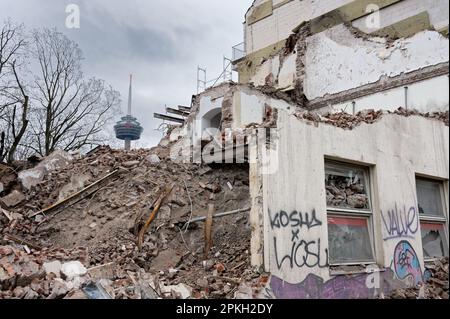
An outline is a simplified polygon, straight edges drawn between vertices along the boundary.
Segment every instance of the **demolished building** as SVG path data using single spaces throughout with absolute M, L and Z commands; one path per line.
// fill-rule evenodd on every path
M 191 106 L 175 109 L 182 117 L 157 116 L 175 123 L 156 148 L 149 150 L 122 151 L 100 148 L 86 155 L 55 156 L 62 159 L 58 168 L 45 163 L 59 163 L 46 158 L 34 168 L 5 174 L 5 190 L 1 189 L 3 247 L 0 251 L 0 297 L 92 297 L 92 292 L 114 298 L 381 298 L 389 296 L 419 298 L 448 298 L 448 257 L 449 244 L 448 221 L 449 171 L 448 4 L 445 0 L 343 1 L 255 0 L 247 13 L 244 25 L 245 50 L 233 63 L 239 74 L 239 83 L 222 83 L 193 97 Z M 419 294 L 399 289 L 424 285 Z M 20 268 L 24 260 L 32 261 L 33 269 Z M 11 243 L 27 246 L 25 252 L 17 250 Z M 68 274 L 67 267 L 80 271 L 77 276 Z M 82 265 L 70 264 L 77 259 Z

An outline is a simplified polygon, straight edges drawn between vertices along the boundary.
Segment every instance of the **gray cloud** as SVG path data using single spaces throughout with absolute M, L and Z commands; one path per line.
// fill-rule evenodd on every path
M 129 72 L 134 74 L 133 112 L 144 127 L 144 133 L 139 145 L 146 147 L 152 146 L 159 141 L 161 134 L 155 130 L 161 122 L 153 118 L 153 112 L 164 112 L 164 106 L 189 105 L 192 95 L 196 90 L 196 65 L 207 67 L 209 78 L 217 77 L 221 72 L 223 55 L 231 56 L 231 46 L 243 40 L 242 22 L 244 15 L 253 0 L 171 0 L 133 0 L 129 1 L 117 0 L 74 0 L 70 1 L 52 0 L 0 0 L 3 7 L 9 10 L 0 10 L 0 21 L 10 16 L 15 22 L 24 23 L 28 29 L 45 26 L 57 28 L 79 44 L 85 56 L 84 71 L 87 75 L 103 78 L 117 90 L 121 92 L 123 102 L 122 109 L 126 108 Z M 66 6 L 71 3 L 79 5 L 81 13 L 81 29 L 65 29 Z

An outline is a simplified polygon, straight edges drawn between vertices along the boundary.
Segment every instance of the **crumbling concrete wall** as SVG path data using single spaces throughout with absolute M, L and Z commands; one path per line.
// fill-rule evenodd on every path
M 287 49 L 265 61 L 248 80 L 257 86 L 269 86 L 281 90 L 296 92 L 300 96 L 304 96 L 307 102 L 304 106 L 316 109 L 325 107 L 329 110 L 345 110 L 350 113 L 369 108 L 392 110 L 402 107 L 413 108 L 423 112 L 448 110 L 449 104 L 448 73 L 448 62 L 449 40 L 437 31 L 422 31 L 409 38 L 392 41 L 386 38 L 374 37 L 363 34 L 347 25 L 341 24 L 325 31 L 311 35 L 307 29 L 311 25 L 305 25 L 294 38 L 297 42 L 293 51 L 286 54 Z
M 202 138 L 205 139 L 211 138 L 211 133 L 215 135 L 208 122 L 204 117 L 213 112 L 220 112 L 222 117 L 221 125 L 216 132 L 225 133 L 228 131 L 244 129 L 248 126 L 259 124 L 265 121 L 267 107 L 285 110 L 295 111 L 295 106 L 288 102 L 249 86 L 230 83 L 226 83 L 216 87 L 210 88 L 195 98 L 195 104 L 186 124 L 182 128 L 178 128 L 173 131 L 170 136 L 170 142 L 177 142 L 172 148 L 171 159 L 177 158 L 187 160 L 192 154 L 191 146 L 193 146 L 194 153 L 200 151 Z
M 449 40 L 437 32 L 429 31 L 420 32 L 408 39 L 400 39 L 390 44 L 386 43 L 386 39 L 376 38 L 364 39 L 356 36 L 343 24 L 314 35 L 307 39 L 307 48 L 304 59 L 305 70 L 304 85 L 304 92 L 309 101 L 325 96 L 338 93 L 379 81 L 382 77 L 392 77 L 442 63 L 448 62 Z
M 250 80 L 255 86 L 262 86 L 266 85 L 283 90 L 293 90 L 298 77 L 296 70 L 297 66 L 296 62 L 297 56 L 294 52 L 286 56 L 279 54 L 269 59 L 260 66 Z
M 264 233 L 263 240 L 264 251 L 263 256 L 265 270 L 273 275 L 265 293 L 265 297 L 294 298 L 367 298 L 393 288 L 409 277 L 417 281 L 422 280 L 424 269 L 420 225 L 406 234 L 389 229 L 390 222 L 383 223 L 382 218 L 390 218 L 385 213 L 399 206 L 415 212 L 413 218 L 419 219 L 415 181 L 416 173 L 445 180 L 445 196 L 448 201 L 449 155 L 449 129 L 442 121 L 416 116 L 406 117 L 392 114 L 383 116 L 378 122 L 371 124 L 362 124 L 351 131 L 321 123 L 313 125 L 280 111 L 273 141 L 275 152 L 271 152 L 264 162 L 259 157 L 255 170 L 261 167 L 271 167 L 262 178 L 263 207 L 251 210 L 254 217 L 263 216 Z M 384 272 L 349 276 L 335 276 L 329 273 L 328 252 L 327 202 L 325 188 L 325 158 L 370 166 L 370 181 L 372 201 L 374 246 L 376 263 Z M 413 260 L 406 274 L 399 272 L 393 257 L 406 248 Z M 258 154 L 264 153 L 267 143 L 258 143 Z M 257 243 L 253 243 L 252 252 L 256 252 Z M 448 206 L 446 212 L 448 221 Z
M 449 103 L 448 76 L 448 1 L 442 0 L 425 1 L 415 0 L 374 1 L 356 0 L 352 1 L 323 1 L 319 3 L 307 1 L 285 1 L 273 6 L 273 13 L 253 22 L 245 22 L 247 56 L 236 64 L 240 83 L 252 83 L 256 86 L 269 86 L 280 90 L 293 92 L 299 98 L 299 104 L 312 108 L 330 107 L 339 110 L 355 111 L 371 108 L 395 109 L 399 107 L 415 108 L 421 111 L 447 111 Z M 295 22 L 295 26 L 291 25 L 293 32 L 286 32 L 285 26 Z M 282 10 L 287 10 L 281 19 Z M 409 91 L 405 95 L 405 85 Z M 379 10 L 371 14 L 371 10 Z

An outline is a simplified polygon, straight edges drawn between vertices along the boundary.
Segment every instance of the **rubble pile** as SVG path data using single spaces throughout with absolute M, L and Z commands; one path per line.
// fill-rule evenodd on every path
M 383 298 L 390 299 L 449 299 L 449 257 L 442 258 L 444 259 L 434 261 L 430 264 L 426 264 L 427 271 L 430 271 L 429 278 L 426 282 L 411 288 L 393 290 L 389 295 Z
M 319 123 L 324 123 L 328 124 L 345 129 L 351 130 L 363 123 L 371 124 L 377 121 L 382 115 L 384 111 L 367 110 L 359 112 L 355 115 L 350 114 L 343 111 L 335 113 L 326 113 L 321 115 L 315 112 L 307 111 L 301 111 L 296 113 L 295 115 L 297 118 L 306 120 L 312 122 L 316 125 Z
M 87 257 L 87 250 L 82 248 L 73 249 L 69 252 L 61 249 L 56 249 L 28 252 L 23 249 L 18 249 L 12 246 L 0 246 L 0 298 L 8 298 L 31 299 L 39 298 L 54 299 L 66 296 L 69 291 L 80 289 L 81 285 L 89 279 L 86 277 L 80 277 L 88 273 L 86 269 L 80 261 L 83 261 L 86 265 Z
M 47 298 L 92 297 L 91 293 L 110 298 L 232 298 L 240 283 L 255 276 L 250 268 L 250 230 L 248 215 L 250 204 L 248 166 L 235 164 L 212 167 L 189 163 L 178 163 L 167 160 L 169 144 L 149 150 L 135 150 L 128 152 L 101 147 L 84 156 L 73 154 L 71 160 L 45 170 L 39 181 L 29 187 L 23 187 L 2 197 L 0 240 L 2 247 L 0 259 L 1 298 Z M 44 264 L 49 263 L 79 262 L 88 272 L 68 281 L 62 273 L 56 276 L 46 274 Z M 162 204 L 143 237 L 142 248 L 137 246 L 137 235 L 149 218 L 162 191 L 168 185 L 173 185 L 173 191 Z M 211 249 L 205 252 L 205 231 L 204 226 L 209 204 L 214 204 L 214 214 L 233 211 L 231 215 L 213 219 Z M 67 201 L 99 184 L 89 196 Z M 16 202 L 10 202 L 6 196 L 21 197 Z M 52 205 L 56 208 L 39 213 Z M 57 292 L 53 292 L 54 284 L 59 287 Z M 73 252 L 85 251 L 82 256 Z M 200 218 L 204 221 L 189 221 Z
M 352 178 L 344 176 L 328 176 L 326 183 L 326 190 L 327 206 L 347 208 L 364 209 L 368 209 L 369 200 L 366 194 L 365 186 L 362 182 L 358 177 Z
M 7 192 L 8 190 L 12 188 L 17 178 L 17 174 L 13 168 L 8 166 L 1 163 L 0 164 L 0 196 Z
M 319 123 L 323 123 L 350 130 L 354 129 L 363 123 L 370 124 L 377 122 L 385 114 L 395 114 L 403 116 L 422 116 L 428 118 L 433 118 L 443 122 L 448 126 L 449 124 L 449 111 L 444 112 L 422 113 L 416 110 L 407 110 L 401 107 L 393 112 L 386 112 L 381 110 L 377 111 L 370 109 L 361 111 L 355 114 L 355 115 L 347 113 L 343 111 L 334 113 L 327 113 L 321 114 L 311 111 L 304 111 L 304 110 L 296 112 L 295 115 L 298 119 L 306 120 L 313 123 L 317 126 Z
M 448 126 L 449 126 L 449 111 L 441 112 L 433 112 L 421 113 L 416 110 L 410 110 L 400 107 L 400 108 L 396 110 L 392 113 L 404 116 L 410 116 L 417 115 L 422 116 L 428 118 L 433 118 L 439 120 L 443 122 Z

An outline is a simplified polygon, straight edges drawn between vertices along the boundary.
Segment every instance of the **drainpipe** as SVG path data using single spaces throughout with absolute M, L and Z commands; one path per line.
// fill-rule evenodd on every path
M 408 86 L 406 86 L 404 87 L 405 91 L 405 109 L 408 109 Z
M 352 110 L 354 116 L 356 113 L 356 103 L 354 100 L 352 103 Z

